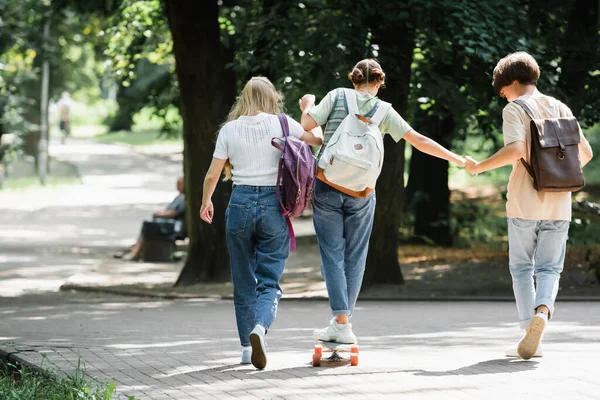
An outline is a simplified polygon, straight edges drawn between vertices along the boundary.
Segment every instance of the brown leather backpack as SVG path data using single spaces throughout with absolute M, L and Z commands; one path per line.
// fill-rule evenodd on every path
M 533 179 L 533 186 L 537 191 L 552 192 L 575 192 L 586 186 L 579 156 L 580 131 L 579 124 L 574 116 L 562 116 L 554 118 L 536 118 L 537 114 L 522 100 L 514 100 L 513 102 L 521 106 L 530 118 L 531 138 L 530 165 L 523 158 L 521 161 Z

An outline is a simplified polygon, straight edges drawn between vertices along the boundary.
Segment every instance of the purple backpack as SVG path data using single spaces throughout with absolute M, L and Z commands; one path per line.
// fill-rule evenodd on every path
M 286 218 L 291 241 L 291 250 L 295 250 L 296 247 L 295 236 L 291 222 L 289 217 L 298 217 L 310 204 L 316 171 L 316 161 L 309 145 L 301 140 L 289 135 L 289 127 L 287 118 L 285 114 L 279 114 L 278 117 L 284 134 L 283 139 L 279 138 L 273 138 L 271 142 L 273 146 L 282 151 L 283 153 L 280 159 L 276 187 L 276 192 L 280 202 L 282 213 Z M 280 186 L 283 185 L 284 194 L 282 198 L 280 192 Z

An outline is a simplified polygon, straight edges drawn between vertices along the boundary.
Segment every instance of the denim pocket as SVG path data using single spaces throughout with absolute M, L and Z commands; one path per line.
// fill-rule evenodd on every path
M 533 220 L 518 218 L 511 218 L 510 220 L 513 225 L 519 228 L 526 229 L 534 228 L 539 220 Z
M 261 225 L 263 233 L 270 236 L 276 236 L 282 234 L 286 228 L 286 224 L 285 217 L 281 213 L 281 208 L 278 206 L 261 206 Z
M 231 233 L 234 234 L 240 233 L 244 231 L 246 226 L 248 215 L 249 207 L 242 205 L 230 204 L 227 209 L 226 214 L 226 230 Z
M 565 220 L 552 220 L 551 223 L 558 231 L 564 231 L 568 229 L 570 224 L 570 222 Z
M 328 195 L 330 191 L 330 186 L 324 183 L 318 179 L 315 179 L 315 185 L 313 191 L 313 196 L 314 200 L 319 202 L 323 201 L 327 201 L 329 196 Z

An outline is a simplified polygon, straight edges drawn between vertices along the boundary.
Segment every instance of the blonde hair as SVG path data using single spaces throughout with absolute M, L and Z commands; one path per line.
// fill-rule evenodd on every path
M 277 91 L 275 87 L 269 79 L 260 76 L 258 77 L 253 77 L 247 82 L 230 111 L 224 124 L 237 119 L 242 116 L 253 116 L 261 112 L 269 114 L 278 114 L 283 112 L 283 97 L 281 93 Z M 232 176 L 232 166 L 228 160 L 224 168 L 224 181 L 230 180 Z

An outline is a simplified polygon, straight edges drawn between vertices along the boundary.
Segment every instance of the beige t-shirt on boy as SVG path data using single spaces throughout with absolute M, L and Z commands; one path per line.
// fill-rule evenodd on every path
M 518 218 L 534 220 L 560 220 L 571 221 L 572 215 L 571 192 L 539 192 L 534 189 L 532 179 L 519 159 L 513 165 L 513 169 L 509 179 L 506 209 L 508 218 Z M 511 102 L 503 109 L 503 133 L 505 145 L 518 141 L 524 141 L 526 145 L 526 152 L 525 161 L 529 163 L 531 143 L 530 119 L 524 110 L 518 105 Z M 533 94 L 521 96 L 519 100 L 525 101 L 534 111 L 546 118 L 564 116 L 572 116 L 572 112 L 566 105 L 552 97 L 544 95 L 536 90 Z

